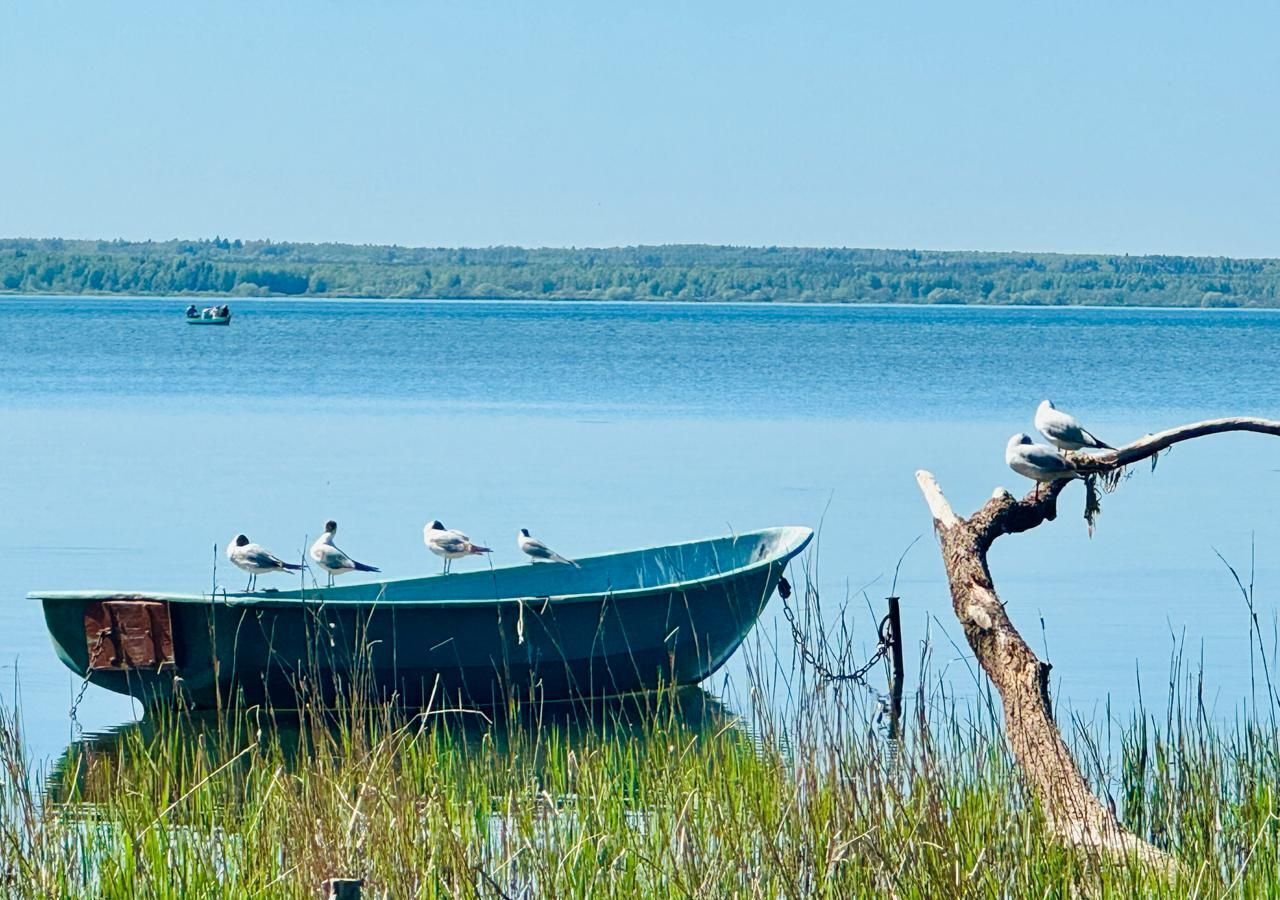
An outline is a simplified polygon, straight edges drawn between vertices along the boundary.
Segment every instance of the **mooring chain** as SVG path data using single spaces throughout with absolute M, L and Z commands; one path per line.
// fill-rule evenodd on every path
M 83 729 L 78 720 L 78 708 L 87 690 L 89 679 L 86 674 L 69 710 L 69 716 L 73 739 L 78 738 L 83 731 Z
M 866 682 L 866 676 L 874 666 L 888 655 L 891 648 L 891 638 L 885 633 L 889 623 L 889 617 L 885 616 L 878 625 L 878 644 L 875 653 L 861 666 L 849 672 L 837 672 L 823 663 L 810 647 L 796 620 L 794 612 L 787 600 L 793 591 L 784 576 L 779 578 L 778 591 L 782 601 L 784 615 L 790 627 L 793 639 L 803 660 L 816 672 L 821 680 L 828 682 L 854 682 L 866 688 L 878 697 L 882 696 Z
M 70 723 L 72 730 L 73 738 L 78 738 L 83 731 L 78 720 L 78 708 L 84 697 L 90 682 L 90 675 L 94 658 L 100 648 L 108 630 L 102 629 L 98 634 L 93 644 L 89 646 L 86 672 L 69 712 Z

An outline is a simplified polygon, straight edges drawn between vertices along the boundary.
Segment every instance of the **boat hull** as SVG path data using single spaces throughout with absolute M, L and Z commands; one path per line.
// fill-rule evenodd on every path
M 491 705 L 532 693 L 545 700 L 603 697 L 699 682 L 715 671 L 742 643 L 764 608 L 788 562 L 810 539 L 808 529 L 776 529 L 737 538 L 773 551 L 729 572 L 645 586 L 646 574 L 674 571 L 664 552 L 680 549 L 682 561 L 696 558 L 686 545 L 615 555 L 629 560 L 620 568 L 606 556 L 583 561 L 583 572 L 560 566 L 537 566 L 318 590 L 191 597 L 142 593 L 81 592 L 40 596 L 56 650 L 67 665 L 94 684 L 151 702 L 181 701 L 199 708 L 236 702 L 290 708 L 311 703 L 330 704 L 352 691 L 414 707 L 452 703 Z M 145 657 L 145 665 L 94 666 L 94 626 L 105 605 L 130 609 L 129 604 L 163 605 L 171 650 Z M 621 583 L 625 575 L 640 583 L 613 591 L 484 598 L 483 584 L 523 586 L 591 586 L 604 577 Z M 453 582 L 460 598 L 445 599 Z M 638 561 L 635 553 L 659 554 Z
M 186 323 L 192 325 L 220 325 L 224 326 L 230 324 L 231 316 L 225 317 L 215 317 L 211 318 L 197 317 L 186 317 Z

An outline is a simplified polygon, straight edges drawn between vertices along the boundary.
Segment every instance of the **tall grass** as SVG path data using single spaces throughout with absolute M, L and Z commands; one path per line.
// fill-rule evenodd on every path
M 536 897 L 1178 896 L 1277 896 L 1280 879 L 1280 742 L 1267 709 L 1224 724 L 1205 713 L 1196 673 L 1185 673 L 1176 656 L 1165 710 L 1095 723 L 1068 717 L 1065 728 L 1099 794 L 1115 804 L 1127 825 L 1180 858 L 1186 869 L 1170 878 L 1130 862 L 1089 860 L 1054 843 L 1011 762 L 993 703 L 961 703 L 938 689 L 922 691 L 900 745 L 889 747 L 873 722 L 875 699 L 857 687 L 836 691 L 800 669 L 787 684 L 788 706 L 743 701 L 741 717 L 699 689 L 667 690 L 640 699 L 554 707 L 526 697 L 497 712 L 433 710 L 412 714 L 347 698 L 336 711 L 235 709 L 213 716 L 158 710 L 141 723 L 76 743 L 48 770 L 26 757 L 16 709 L 0 709 L 0 888 L 11 897 L 311 897 L 326 876 L 364 877 L 367 897 Z M 773 650 L 756 644 L 750 694 L 765 697 Z

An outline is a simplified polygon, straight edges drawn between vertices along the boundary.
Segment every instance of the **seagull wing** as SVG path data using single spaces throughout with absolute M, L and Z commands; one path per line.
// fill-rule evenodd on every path
M 265 569 L 277 568 L 284 569 L 288 565 L 258 545 L 252 544 L 244 548 L 243 557 L 244 561 L 250 565 Z
M 1099 439 L 1089 431 L 1081 428 L 1082 442 L 1085 446 L 1097 449 L 1115 449 Z
M 521 544 L 521 549 L 528 555 L 536 559 L 542 559 L 546 560 L 553 559 L 556 554 L 540 540 L 533 538 L 525 538 Z
M 1040 425 L 1045 436 L 1064 443 L 1099 449 L 1113 449 L 1083 427 L 1075 417 L 1059 410 L 1050 410 Z
M 482 546 L 477 544 L 466 535 L 460 532 L 454 531 L 451 533 L 462 541 L 463 552 L 470 554 L 477 555 L 491 552 L 490 548 Z
M 320 549 L 316 557 L 321 566 L 330 570 L 352 570 L 356 568 L 355 562 L 346 554 L 335 546 L 330 545 Z
M 459 533 L 446 531 L 438 533 L 431 538 L 431 543 L 443 552 L 464 554 L 470 552 L 471 542 L 466 536 Z
M 532 558 L 553 561 L 581 568 L 577 563 L 557 553 L 540 540 L 533 538 L 526 538 L 521 545 L 521 549 Z
M 1075 473 L 1075 467 L 1057 451 L 1047 446 L 1033 444 L 1023 446 L 1019 448 L 1024 460 L 1033 466 L 1047 473 Z
M 1047 422 L 1047 432 L 1046 436 L 1066 442 L 1080 444 L 1085 443 L 1083 428 L 1072 417 L 1064 416 L 1060 419 Z

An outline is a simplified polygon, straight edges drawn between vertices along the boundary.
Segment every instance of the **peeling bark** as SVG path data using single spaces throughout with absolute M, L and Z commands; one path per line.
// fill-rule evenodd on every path
M 1137 857 L 1162 868 L 1175 869 L 1179 866 L 1173 858 L 1123 827 L 1113 812 L 1092 793 L 1071 754 L 1052 715 L 1047 664 L 1039 660 L 1008 617 L 997 595 L 987 561 L 987 552 L 997 537 L 1029 530 L 1057 517 L 1057 500 L 1069 481 L 1058 481 L 1030 493 L 1020 501 L 1001 488 L 968 519 L 955 514 L 932 474 L 922 470 L 915 475 L 934 521 L 951 590 L 953 607 L 976 658 L 998 691 L 1002 700 L 1006 734 L 1013 755 L 1044 811 L 1050 830 L 1066 844 L 1096 853 Z M 1280 422 L 1251 418 L 1228 418 L 1195 423 L 1145 437 L 1110 452 L 1091 454 L 1076 452 L 1064 454 L 1082 474 L 1101 475 L 1150 457 L 1180 441 L 1228 431 L 1248 431 L 1280 436 Z

